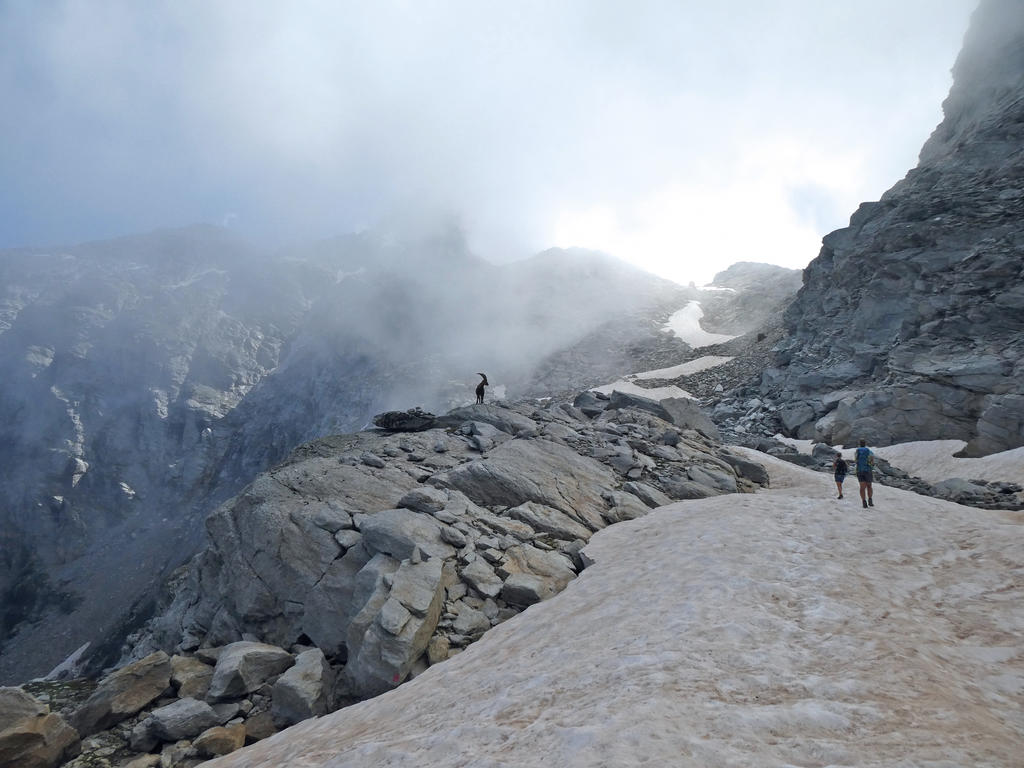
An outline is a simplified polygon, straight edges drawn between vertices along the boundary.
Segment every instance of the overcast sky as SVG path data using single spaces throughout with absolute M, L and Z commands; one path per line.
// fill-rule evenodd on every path
M 937 123 L 974 0 L 723 0 L 391 1 L 127 0 L 63 2 L 0 0 L 0 247 L 68 243 L 202 221 L 226 224 L 258 242 L 277 243 L 456 215 L 479 255 L 497 260 L 521 257 L 552 245 L 596 247 L 680 282 L 705 281 L 732 262 L 751 259 L 801 268 L 817 254 L 822 235 L 845 224 L 860 201 L 876 199 L 916 164 L 918 150 Z

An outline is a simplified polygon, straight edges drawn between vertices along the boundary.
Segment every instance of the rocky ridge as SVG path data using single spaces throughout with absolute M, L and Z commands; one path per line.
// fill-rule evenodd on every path
M 803 287 L 785 315 L 786 338 L 776 346 L 775 365 L 763 373 L 759 395 L 774 405 L 785 434 L 847 445 L 860 437 L 881 445 L 911 440 L 956 438 L 968 441 L 966 455 L 976 456 L 1024 445 L 1024 172 L 1024 6 L 1012 0 L 983 0 L 977 9 L 954 69 L 954 84 L 943 106 L 944 118 L 922 150 L 918 166 L 877 201 L 863 204 L 851 217 L 849 226 L 825 236 L 820 254 L 805 271 Z
M 207 519 L 209 545 L 171 579 L 160 614 L 129 642 L 123 666 L 96 686 L 78 685 L 74 696 L 54 695 L 48 683 L 28 687 L 49 698 L 81 738 L 82 756 L 67 765 L 193 766 L 207 757 L 269 735 L 277 728 L 380 693 L 461 651 L 493 626 L 562 590 L 586 564 L 579 551 L 594 532 L 674 500 L 748 491 L 769 481 L 764 468 L 718 442 L 714 424 L 689 401 L 656 400 L 614 393 L 609 397 L 583 393 L 574 404 L 559 402 L 465 406 L 438 417 L 415 411 L 415 432 L 377 430 L 323 438 L 304 445 Z

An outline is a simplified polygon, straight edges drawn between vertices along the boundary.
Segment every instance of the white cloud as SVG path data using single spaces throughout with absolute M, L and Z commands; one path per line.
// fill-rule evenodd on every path
M 913 165 L 917 151 L 936 123 L 972 0 L 867 0 L 838 4 L 791 0 L 774 3 L 618 2 L 295 2 L 166 0 L 140 4 L 123 0 L 96 6 L 72 2 L 0 6 L 0 91 L 7 97 L 0 123 L 0 168 L 7 186 L 0 215 L 0 245 L 81 238 L 218 218 L 230 207 L 255 237 L 316 237 L 361 228 L 407 211 L 456 213 L 482 255 L 503 260 L 560 242 L 599 247 L 686 281 L 713 262 L 750 250 L 797 265 L 814 257 L 824 224 L 839 225 L 861 199 L 875 198 Z

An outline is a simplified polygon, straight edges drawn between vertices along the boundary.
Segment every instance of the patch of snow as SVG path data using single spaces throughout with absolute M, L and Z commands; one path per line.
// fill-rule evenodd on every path
M 56 386 L 51 386 L 50 391 L 57 399 L 63 403 L 74 432 L 74 440 L 64 440 L 65 449 L 71 456 L 80 458 L 84 455 L 85 431 L 78 409 L 79 401 L 73 401 Z
M 835 500 L 832 478 L 746 449 L 736 449 L 770 469 L 772 490 L 675 503 L 595 533 L 585 550 L 594 563 L 558 595 L 497 626 L 465 651 L 382 696 L 300 724 L 207 765 L 211 768 L 480 767 L 496 768 L 672 766 L 676 768 L 759 766 L 1019 766 L 1024 735 L 1024 583 L 1019 575 L 1024 556 L 1024 515 L 970 508 L 877 485 L 874 508 L 862 510 L 855 499 Z
M 714 286 L 713 284 L 708 284 L 700 287 L 700 291 L 715 292 L 721 292 L 736 293 L 736 289 L 729 287 Z
M 37 374 L 51 365 L 54 359 L 54 351 L 52 348 L 33 345 L 28 348 L 25 355 L 25 361 L 36 370 L 31 373 L 32 378 L 36 378 Z
M 730 356 L 704 356 L 694 360 L 672 367 L 632 374 L 626 378 L 643 380 L 657 378 L 662 379 L 669 379 L 686 376 L 724 364 L 735 358 Z
M 965 447 L 967 442 L 960 440 L 937 440 L 933 441 L 916 441 L 883 447 L 869 446 L 874 453 L 894 466 L 932 484 L 954 478 L 969 480 L 1002 481 L 1024 485 L 1024 447 L 1017 448 L 980 458 L 958 458 L 953 455 Z M 811 440 L 799 440 L 776 434 L 773 438 L 791 446 L 802 454 L 810 454 L 815 443 Z M 832 446 L 833 450 L 840 452 L 847 461 L 853 461 L 855 447 Z
M 935 483 L 954 478 L 1012 482 L 1024 485 L 1024 446 L 979 458 L 957 458 L 952 455 L 963 449 L 966 443 L 959 440 L 943 440 L 939 441 L 918 441 L 871 449 L 877 454 L 897 467 L 930 483 Z
M 673 314 L 664 326 L 664 330 L 671 331 L 684 342 L 695 348 L 727 342 L 738 337 L 733 335 L 715 334 L 705 331 L 700 325 L 700 319 L 704 314 L 699 302 L 690 301 L 686 306 Z
M 168 418 L 168 414 L 169 398 L 168 394 L 165 390 L 153 387 L 150 391 L 153 396 L 155 405 L 156 412 L 159 418 L 163 420 Z
M 43 678 L 35 678 L 39 680 L 52 681 L 69 679 L 81 676 L 81 661 L 85 652 L 90 646 L 91 642 L 86 642 L 70 655 L 62 662 L 56 666 Z
M 798 453 L 810 455 L 815 442 L 812 440 L 801 440 L 784 436 L 778 432 L 772 438 L 790 446 L 795 449 Z
M 674 385 L 655 388 L 643 388 L 627 380 L 621 379 L 613 383 L 593 388 L 590 390 L 610 395 L 615 390 L 626 394 L 637 395 L 656 400 L 671 398 L 682 398 L 695 399 L 692 394 Z

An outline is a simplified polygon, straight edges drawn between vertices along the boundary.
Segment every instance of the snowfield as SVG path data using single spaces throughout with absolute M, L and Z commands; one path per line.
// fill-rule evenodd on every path
M 935 483 L 952 478 L 975 479 L 990 481 L 1005 481 L 1024 484 L 1024 447 L 1018 448 L 979 458 L 959 458 L 952 455 L 965 448 L 966 442 L 959 440 L 919 441 L 872 449 L 877 454 L 899 468 L 928 482 Z
M 639 396 L 660 401 L 669 398 L 686 398 L 695 399 L 692 394 L 676 386 L 672 385 L 654 388 L 644 388 L 626 379 L 620 379 L 613 383 L 592 388 L 592 391 L 599 392 L 610 395 L 614 390 L 627 394 Z
M 705 356 L 672 367 L 630 374 L 612 383 L 593 388 L 590 390 L 610 395 L 614 391 L 660 400 L 668 398 L 682 398 L 695 399 L 691 393 L 674 385 L 652 388 L 644 388 L 634 383 L 636 380 L 667 379 L 690 375 L 731 361 L 734 357 L 722 356 Z
M 724 364 L 734 359 L 732 356 L 704 356 L 676 366 L 633 374 L 627 378 L 644 380 L 649 379 L 673 379 L 682 376 L 686 376 Z
M 973 509 L 876 484 L 875 507 L 864 511 L 855 497 L 836 501 L 831 477 L 750 452 L 772 472 L 772 491 L 676 503 L 597 533 L 584 551 L 596 562 L 562 593 L 495 628 L 465 652 L 381 697 L 308 722 L 207 765 L 217 768 L 424 766 L 486 768 L 664 766 L 722 767 L 783 766 L 1002 766 L 1020 768 L 1024 758 L 1024 514 Z
M 675 333 L 680 339 L 694 348 L 698 348 L 726 342 L 738 337 L 731 335 L 709 333 L 701 327 L 700 320 L 704 313 L 698 301 L 690 301 L 686 306 L 673 314 L 668 320 L 664 329 Z
M 885 447 L 870 447 L 873 452 L 896 467 L 930 483 L 936 483 L 953 478 L 1011 482 L 1024 485 L 1024 447 L 1017 448 L 979 458 L 961 458 L 953 456 L 967 445 L 963 440 L 937 440 L 908 442 Z M 810 440 L 799 440 L 776 434 L 774 438 L 790 445 L 799 452 L 810 455 L 814 443 Z M 855 447 L 832 446 L 849 462 L 853 460 Z

